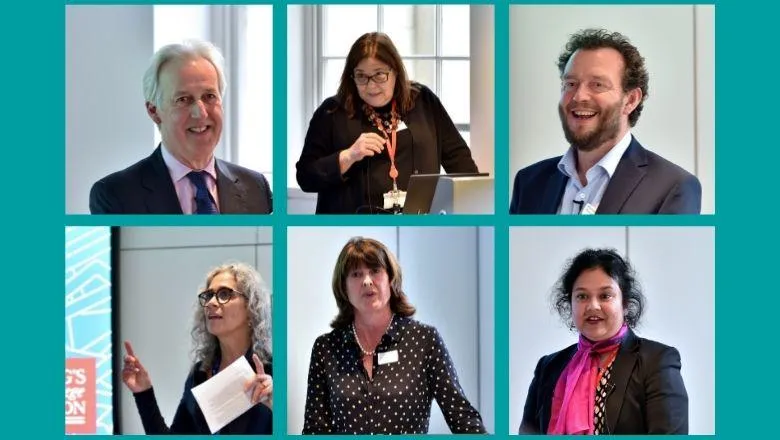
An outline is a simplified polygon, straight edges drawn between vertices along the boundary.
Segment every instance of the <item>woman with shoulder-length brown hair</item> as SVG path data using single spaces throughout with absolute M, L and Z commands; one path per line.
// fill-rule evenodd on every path
M 313 346 L 309 370 L 303 434 L 427 434 L 432 401 L 435 398 L 451 431 L 455 433 L 485 433 L 480 413 L 469 403 L 460 386 L 455 368 L 443 341 L 436 328 L 411 319 L 415 311 L 403 291 L 401 269 L 392 253 L 380 242 L 369 238 L 357 237 L 349 240 L 340 253 L 334 270 L 332 286 L 339 312 L 331 324 L 334 330 L 317 338 Z
M 315 112 L 311 120 L 297 168 L 297 180 L 303 192 L 318 192 L 316 213 L 378 213 L 400 203 L 399 191 L 405 191 L 411 174 L 438 174 L 442 166 L 447 173 L 472 173 L 478 171 L 469 148 L 436 95 L 424 85 L 410 81 L 400 55 L 390 38 L 383 33 L 373 32 L 362 35 L 353 45 L 348 53 L 337 94 L 325 100 Z

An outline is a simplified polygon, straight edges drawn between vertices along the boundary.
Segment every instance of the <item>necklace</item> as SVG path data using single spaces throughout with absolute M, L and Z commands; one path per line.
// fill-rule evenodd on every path
M 397 144 L 396 138 L 398 122 L 400 118 L 396 110 L 396 103 L 393 99 L 391 106 L 391 111 L 389 115 L 385 115 L 384 119 L 376 112 L 374 108 L 364 103 L 363 108 L 369 120 L 382 134 L 386 141 L 388 155 L 391 163 L 389 175 L 393 182 L 393 189 L 397 192 L 397 184 L 396 180 L 398 176 L 398 171 L 395 164 L 395 155 Z
M 356 331 L 356 326 L 353 320 L 352 327 L 352 332 L 359 347 L 363 356 L 373 356 L 376 351 L 376 347 L 371 351 L 365 350 L 360 341 Z M 391 319 L 384 333 L 387 333 L 393 322 L 394 314 L 392 314 Z

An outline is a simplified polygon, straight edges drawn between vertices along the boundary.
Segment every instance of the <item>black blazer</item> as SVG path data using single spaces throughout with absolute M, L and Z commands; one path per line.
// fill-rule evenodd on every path
M 612 387 L 606 402 L 606 434 L 688 434 L 688 396 L 680 373 L 681 365 L 679 352 L 675 348 L 650 340 L 638 337 L 630 329 L 612 366 Z M 576 344 L 563 350 L 541 358 L 537 364 L 527 397 L 522 420 L 519 430 L 521 434 L 546 434 L 551 416 L 552 397 L 558 378 L 576 352 Z
M 90 210 L 92 214 L 182 214 L 181 207 L 169 172 L 162 157 L 161 146 L 158 146 L 150 156 L 125 169 L 106 176 L 93 185 L 90 192 Z M 249 169 L 217 159 L 215 166 L 217 174 L 217 188 L 221 213 L 240 213 L 267 214 L 272 212 L 272 192 L 267 181 L 263 175 Z
M 615 172 L 609 182 L 597 210 L 597 214 L 699 214 L 701 210 L 701 185 L 697 178 L 682 168 L 643 147 L 632 134 L 631 143 L 619 162 Z M 556 166 L 562 156 L 542 161 L 518 171 L 515 178 L 509 214 L 557 214 L 568 179 Z
M 318 192 L 316 213 L 354 214 L 358 208 L 366 204 L 368 175 L 371 171 L 371 163 L 378 158 L 367 157 L 356 163 L 342 176 L 339 165 L 339 153 L 343 150 L 349 148 L 362 133 L 371 129 L 364 127 L 362 113 L 350 118 L 335 96 L 325 100 L 315 112 L 310 122 L 301 155 L 296 165 L 298 183 L 304 192 Z M 478 172 L 477 167 L 472 158 L 470 150 L 439 100 L 431 90 L 421 84 L 413 83 L 413 87 L 419 90 L 414 102 L 414 108 L 403 119 L 412 137 L 413 150 L 407 162 L 400 159 L 402 155 L 399 150 L 397 161 L 399 172 L 399 189 L 406 189 L 407 183 L 401 181 L 406 174 L 438 174 L 442 166 L 447 173 Z
M 185 382 L 184 393 L 174 416 L 172 424 L 168 427 L 159 409 L 153 389 L 134 394 L 135 401 L 146 434 L 210 434 L 210 430 L 201 410 L 191 391 L 193 387 L 207 381 L 207 374 L 199 368 L 201 363 L 197 363 L 190 372 Z M 262 403 L 258 403 L 220 430 L 219 434 L 272 434 L 272 411 Z M 264 364 L 265 374 L 272 375 L 272 363 Z M 245 356 L 254 371 L 255 369 L 251 351 Z

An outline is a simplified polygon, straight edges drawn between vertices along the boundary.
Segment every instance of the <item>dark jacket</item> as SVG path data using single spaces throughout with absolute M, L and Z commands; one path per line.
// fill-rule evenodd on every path
M 682 168 L 654 153 L 644 149 L 632 134 L 631 143 L 619 162 L 615 172 L 609 182 L 597 209 L 597 214 L 699 214 L 701 209 L 701 185 L 697 178 Z M 557 168 L 561 156 L 536 163 L 517 172 L 515 178 L 509 214 L 557 214 L 569 178 Z
M 390 190 L 392 185 L 388 174 L 389 159 L 386 153 L 365 158 L 354 164 L 342 177 L 339 166 L 339 153 L 350 147 L 363 132 L 378 132 L 361 112 L 350 118 L 334 96 L 326 100 L 315 112 L 311 120 L 300 158 L 296 165 L 298 183 L 304 192 L 318 192 L 316 213 L 335 213 L 352 214 L 363 208 L 382 206 L 381 194 Z M 400 190 L 406 190 L 410 174 L 438 174 L 442 166 L 447 173 L 466 172 L 478 172 L 477 167 L 472 158 L 470 150 L 439 100 L 431 90 L 421 84 L 413 84 L 419 91 L 414 101 L 414 108 L 402 118 L 408 129 L 398 131 L 398 150 L 396 154 L 396 165 L 399 172 L 398 185 Z M 380 180 L 384 186 L 370 183 L 375 175 L 388 176 Z
M 93 185 L 90 192 L 90 210 L 92 214 L 183 214 L 173 182 L 163 159 L 160 145 L 150 156 L 125 169 L 106 176 Z M 220 213 L 240 213 L 267 214 L 272 212 L 272 192 L 266 179 L 262 174 L 216 158 L 217 187 Z
M 192 388 L 204 382 L 207 378 L 207 373 L 200 369 L 201 364 L 199 361 L 193 368 L 185 381 L 184 392 L 170 427 L 166 423 L 160 411 L 152 388 L 134 395 L 139 414 L 146 434 L 210 434 L 210 430 L 192 392 Z M 272 411 L 262 403 L 258 403 L 220 430 L 219 434 L 272 434 Z M 264 364 L 265 374 L 272 375 L 272 364 Z M 254 371 L 254 363 L 250 352 L 245 356 Z
M 612 366 L 611 385 L 606 403 L 606 434 L 688 434 L 688 398 L 681 374 L 681 362 L 679 353 L 675 348 L 650 340 L 638 337 L 630 329 Z M 558 379 L 578 348 L 576 344 L 563 350 L 541 358 L 537 364 L 527 397 L 519 433 L 532 434 L 546 433 L 551 416 L 552 396 Z

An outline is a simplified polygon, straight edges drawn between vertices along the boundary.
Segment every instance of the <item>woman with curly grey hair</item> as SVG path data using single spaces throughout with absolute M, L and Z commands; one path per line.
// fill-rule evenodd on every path
M 634 335 L 633 329 L 638 325 L 645 307 L 645 300 L 630 264 L 612 249 L 585 249 L 570 261 L 556 285 L 553 295 L 553 306 L 567 325 L 579 332 L 579 342 L 561 351 L 542 357 L 537 364 L 525 405 L 519 433 L 576 434 L 688 434 L 688 398 L 681 374 L 680 355 L 676 348 Z
M 186 380 L 184 393 L 171 425 L 167 425 L 160 412 L 149 375 L 135 354 L 130 343 L 125 341 L 126 353 L 121 379 L 133 393 L 146 434 L 205 434 L 212 433 L 192 393 L 192 388 L 204 382 L 243 356 L 255 370 L 255 375 L 245 383 L 245 390 L 256 405 L 218 431 L 219 434 L 272 434 L 273 381 L 271 376 L 272 368 L 270 294 L 256 270 L 245 263 L 228 263 L 212 269 L 206 277 L 205 288 L 198 296 L 198 307 L 195 313 L 192 332 L 194 359 L 195 363 Z

